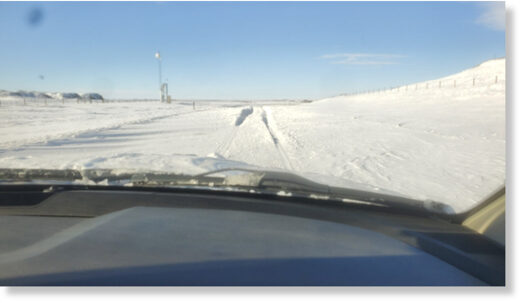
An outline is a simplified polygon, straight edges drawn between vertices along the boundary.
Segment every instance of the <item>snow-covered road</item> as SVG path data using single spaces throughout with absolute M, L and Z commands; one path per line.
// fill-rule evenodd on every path
M 196 102 L 196 107 L 190 102 L 163 104 L 156 102 L 132 102 L 85 104 L 26 104 L 3 102 L 0 109 L 0 168 L 106 168 L 169 171 L 192 174 L 227 167 L 257 167 L 292 171 L 317 181 L 333 185 L 387 192 L 420 199 L 430 199 L 448 203 L 457 212 L 468 209 L 505 182 L 505 60 L 494 60 L 470 70 L 443 79 L 397 88 L 389 91 L 319 100 L 311 103 L 263 102 Z

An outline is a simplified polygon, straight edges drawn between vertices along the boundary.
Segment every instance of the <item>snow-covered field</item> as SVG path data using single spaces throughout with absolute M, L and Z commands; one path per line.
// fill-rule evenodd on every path
M 469 209 L 505 182 L 505 59 L 496 59 L 449 77 L 371 93 L 330 98 L 308 103 L 281 101 L 234 102 L 230 101 L 196 101 L 194 110 L 192 101 L 181 101 L 171 104 L 155 102 L 80 103 L 72 102 L 40 102 L 33 100 L 0 99 L 0 168 L 109 168 L 166 171 L 192 174 L 225 167 L 258 167 L 292 171 L 317 181 L 333 185 L 388 192 L 419 199 L 429 199 L 448 203 L 457 212 Z

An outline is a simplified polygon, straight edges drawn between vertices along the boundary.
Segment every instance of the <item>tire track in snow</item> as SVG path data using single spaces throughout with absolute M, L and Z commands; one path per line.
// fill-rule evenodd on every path
M 247 107 L 242 109 L 239 115 L 236 119 L 235 122 L 235 126 L 232 131 L 227 141 L 226 141 L 217 148 L 217 154 L 219 154 L 225 157 L 229 157 L 229 151 L 231 147 L 231 145 L 235 138 L 239 128 L 250 115 L 254 112 L 254 108 L 252 107 Z
M 274 121 L 274 120 L 270 114 L 270 110 L 269 107 L 267 111 L 262 107 L 260 107 L 261 113 L 262 121 L 270 135 L 274 145 L 279 154 L 283 164 L 287 170 L 294 171 L 294 168 L 288 156 L 280 142 L 278 135 L 279 132 Z M 268 117 L 271 116 L 271 118 Z
M 243 108 L 240 114 L 237 118 L 235 122 L 235 126 L 239 126 L 246 120 L 248 116 L 252 114 L 254 110 L 253 107 Z

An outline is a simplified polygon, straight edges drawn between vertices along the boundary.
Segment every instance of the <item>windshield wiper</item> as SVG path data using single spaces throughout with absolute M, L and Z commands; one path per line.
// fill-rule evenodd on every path
M 424 201 L 386 194 L 340 187 L 330 186 L 315 182 L 293 173 L 281 171 L 266 171 L 243 168 L 226 168 L 207 172 L 193 177 L 203 177 L 218 173 L 233 171 L 243 171 L 261 175 L 254 187 L 260 190 L 277 190 L 292 193 L 299 195 L 306 195 L 318 199 L 335 199 L 344 202 L 350 202 L 357 203 L 362 202 L 373 205 L 388 207 L 395 207 L 401 209 L 421 210 L 434 213 L 447 214 L 453 213 L 453 209 L 445 203 L 429 200 Z
M 194 175 L 186 175 L 147 173 L 142 174 L 138 173 L 132 176 L 132 182 L 137 185 L 187 185 L 210 186 L 228 186 L 250 188 L 265 190 L 281 190 L 300 193 L 307 192 L 310 194 L 331 194 L 331 187 L 307 179 L 293 173 L 278 171 L 262 170 L 243 168 L 225 168 Z M 225 177 L 212 176 L 220 173 L 226 173 Z M 229 174 L 232 172 L 242 172 L 248 174 Z
M 337 200 L 347 203 L 363 203 L 377 206 L 426 211 L 430 213 L 452 214 L 451 207 L 441 202 L 416 200 L 402 197 L 347 188 L 329 186 L 315 182 L 290 172 L 258 170 L 243 168 L 225 168 L 194 175 L 157 172 L 120 172 L 108 169 L 64 170 L 30 169 L 0 169 L 0 183 L 25 182 L 59 184 L 76 183 L 83 184 L 126 185 L 144 187 L 201 187 L 221 189 L 226 188 L 259 192 L 280 195 L 287 195 L 326 200 Z M 240 172 L 243 174 L 230 174 L 233 172 Z M 218 174 L 225 176 L 213 176 Z

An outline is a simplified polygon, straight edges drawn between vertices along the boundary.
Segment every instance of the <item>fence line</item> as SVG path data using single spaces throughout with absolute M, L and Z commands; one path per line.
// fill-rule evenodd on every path
M 119 103 L 138 102 L 158 102 L 158 100 L 145 99 L 125 100 L 112 99 L 96 100 L 88 100 L 75 98 L 67 99 L 40 98 L 36 97 L 12 97 L 0 97 L 0 106 L 16 105 L 23 106 L 43 106 L 41 107 L 50 106 L 76 104 L 90 104 L 94 105 L 107 104 Z
M 443 85 L 443 81 L 448 82 L 452 79 L 446 78 L 442 80 L 435 80 L 427 81 L 415 84 L 415 91 L 423 89 L 426 90 L 430 89 L 435 86 L 433 84 L 430 88 L 430 84 L 437 82 L 438 89 L 451 89 L 455 88 L 462 89 L 467 88 L 472 89 L 479 85 L 484 85 L 491 86 L 499 84 L 500 76 L 496 74 L 493 78 L 487 77 L 486 78 L 474 76 L 469 81 L 458 83 L 456 79 L 453 79 L 453 86 L 447 85 Z M 376 93 L 379 94 L 386 93 L 390 92 L 397 93 L 401 91 L 408 91 L 408 87 L 410 84 L 404 85 L 370 90 L 366 91 L 360 91 L 356 90 L 352 92 L 342 94 L 342 96 L 353 96 L 361 94 L 372 94 Z

